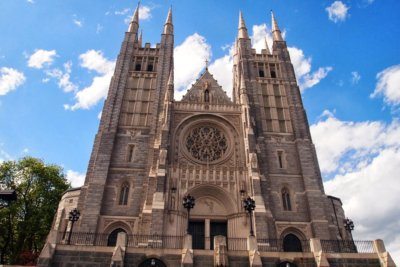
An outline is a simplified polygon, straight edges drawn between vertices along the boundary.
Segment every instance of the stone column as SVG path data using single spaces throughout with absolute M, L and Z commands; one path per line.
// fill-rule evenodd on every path
M 328 267 L 330 266 L 325 254 L 322 250 L 322 248 L 320 240 L 315 238 L 311 238 L 310 240 L 310 244 L 311 252 L 313 252 L 314 256 L 314 258 L 318 267 Z
M 192 241 L 192 237 L 190 234 L 186 234 L 184 238 L 183 245 L 182 254 L 181 267 L 192 267 L 193 265 L 193 256 Z
M 214 266 L 222 267 L 226 267 L 229 266 L 228 258 L 227 253 L 227 248 L 226 237 L 224 236 L 219 235 L 214 237 Z
M 247 242 L 247 247 L 249 255 L 249 259 L 250 267 L 262 267 L 262 264 L 260 254 L 258 250 L 258 246 L 256 237 L 254 236 L 249 236 Z
M 386 250 L 383 240 L 379 239 L 375 240 L 374 241 L 374 251 L 378 254 L 380 261 L 380 263 L 382 267 L 396 267 L 396 266 L 393 260 L 390 255 Z
M 123 267 L 124 265 L 124 261 L 127 243 L 127 236 L 125 232 L 119 232 L 117 238 L 117 240 L 115 248 L 112 255 L 110 267 Z
M 205 249 L 208 250 L 210 249 L 211 242 L 210 237 L 210 219 L 205 219 Z M 215 242 L 214 244 L 214 249 L 215 247 Z

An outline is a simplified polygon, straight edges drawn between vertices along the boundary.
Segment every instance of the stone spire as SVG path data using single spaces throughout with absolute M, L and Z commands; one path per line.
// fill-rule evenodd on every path
M 241 11 L 240 10 L 239 17 L 238 34 L 238 38 L 244 38 L 248 39 L 249 38 L 248 33 L 243 16 Z
M 164 29 L 163 34 L 173 34 L 173 29 L 172 12 L 172 7 L 169 8 L 171 9 L 169 9 L 166 21 L 164 25 Z
M 128 32 L 132 32 L 137 34 L 138 33 L 139 25 L 139 12 L 140 2 L 138 2 L 138 4 L 131 21 L 128 30 Z
M 267 54 L 271 54 L 269 47 L 267 38 L 265 38 L 265 48 L 267 52 Z
M 273 11 L 271 10 L 272 27 L 273 40 L 276 41 L 283 41 L 283 40 L 280 29 L 279 28 L 276 20 L 275 19 Z

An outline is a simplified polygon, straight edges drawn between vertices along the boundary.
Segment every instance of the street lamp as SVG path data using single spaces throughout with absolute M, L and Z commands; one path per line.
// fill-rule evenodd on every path
M 347 231 L 351 233 L 351 231 L 355 230 L 354 229 L 354 225 L 353 221 L 347 218 L 344 221 L 344 226 Z
M 194 208 L 195 204 L 195 198 L 189 194 L 183 197 L 183 201 L 182 203 L 185 209 L 187 209 L 188 214 L 187 229 L 187 234 L 189 234 L 189 223 L 190 209 Z
M 76 208 L 71 211 L 70 210 L 69 217 L 69 221 L 71 221 L 71 227 L 69 233 L 67 244 L 69 245 L 70 243 L 71 236 L 73 228 L 75 222 L 78 221 L 79 217 L 80 217 L 80 213 Z
M 256 207 L 254 199 L 253 200 L 250 196 L 243 200 L 243 206 L 245 210 L 249 213 L 250 219 L 250 236 L 254 236 L 253 225 L 252 217 L 252 213 Z

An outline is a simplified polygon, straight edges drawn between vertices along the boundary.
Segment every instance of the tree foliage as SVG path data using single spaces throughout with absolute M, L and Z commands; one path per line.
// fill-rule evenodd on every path
M 3 202 L 0 208 L 0 250 L 2 262 L 12 264 L 28 264 L 35 260 L 44 244 L 58 206 L 59 201 L 64 191 L 71 187 L 65 177 L 62 168 L 56 165 L 47 165 L 41 160 L 30 157 L 26 157 L 18 161 L 7 161 L 0 164 L 0 184 L 3 189 L 11 189 L 16 191 L 17 195 L 17 200 L 8 204 Z

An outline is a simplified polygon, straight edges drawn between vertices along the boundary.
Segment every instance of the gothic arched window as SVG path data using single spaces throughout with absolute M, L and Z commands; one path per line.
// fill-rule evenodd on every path
M 119 205 L 127 205 L 129 194 L 129 184 L 127 183 L 123 183 L 120 190 L 119 201 Z
M 209 91 L 207 90 L 205 90 L 204 95 L 204 102 L 209 102 Z
M 291 204 L 289 190 L 287 188 L 283 188 L 281 193 L 282 195 L 282 199 L 283 207 L 285 211 L 289 211 L 293 209 L 291 209 Z

